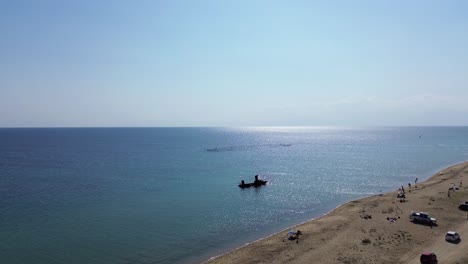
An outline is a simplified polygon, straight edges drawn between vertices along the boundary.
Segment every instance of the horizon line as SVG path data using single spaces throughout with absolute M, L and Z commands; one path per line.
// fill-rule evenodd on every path
M 218 126 L 4 126 L 6 127 L 0 126 L 0 129 L 81 129 L 104 128 L 276 128 L 282 128 L 280 127 L 289 128 L 354 128 L 379 128 L 414 127 L 468 127 L 468 125 L 376 125 L 372 126 L 358 125 L 354 126 L 344 125 L 263 125 L 253 126 L 249 125 L 243 126 L 242 125 L 236 126 L 224 126 L 220 125 Z

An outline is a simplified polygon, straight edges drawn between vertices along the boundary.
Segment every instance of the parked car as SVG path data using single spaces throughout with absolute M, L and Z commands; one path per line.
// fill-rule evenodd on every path
M 437 264 L 438 262 L 436 254 L 431 252 L 425 252 L 427 253 L 423 253 L 420 257 L 420 263 L 423 264 Z
M 451 242 L 458 242 L 460 239 L 460 237 L 458 233 L 454 231 L 448 231 L 446 234 L 445 239 L 446 241 Z
M 463 202 L 465 203 L 460 204 L 458 208 L 461 210 L 463 210 L 468 211 L 468 201 Z
M 428 214 L 424 212 L 418 212 L 412 211 L 410 215 L 410 221 L 411 221 L 415 223 L 420 223 L 424 224 L 435 225 L 437 224 L 437 220 Z

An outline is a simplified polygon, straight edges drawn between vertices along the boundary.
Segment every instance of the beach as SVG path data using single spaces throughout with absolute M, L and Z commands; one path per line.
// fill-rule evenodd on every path
M 422 252 L 434 252 L 437 256 L 440 263 L 468 263 L 468 256 L 463 253 L 468 252 L 468 212 L 457 209 L 458 205 L 468 199 L 468 179 L 468 161 L 447 168 L 440 171 L 424 182 L 402 182 L 400 186 L 395 186 L 395 191 L 389 192 L 351 201 L 337 208 L 331 212 L 321 217 L 288 229 L 252 243 L 223 255 L 212 258 L 206 262 L 210 264 L 223 263 L 382 263 L 420 263 L 419 258 Z M 425 212 L 437 219 L 437 226 L 419 224 L 411 222 L 409 217 L 412 211 Z M 458 232 L 461 237 L 460 243 L 450 243 L 445 241 L 445 233 L 450 230 Z M 298 240 L 288 240 L 288 234 L 290 230 L 303 232 Z M 405 199 L 396 198 L 399 190 L 403 186 L 405 193 Z M 420 175 L 421 179 L 428 175 Z

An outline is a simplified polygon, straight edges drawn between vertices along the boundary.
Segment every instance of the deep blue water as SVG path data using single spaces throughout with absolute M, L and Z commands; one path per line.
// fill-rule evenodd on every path
M 184 263 L 199 262 L 215 255 L 320 215 L 349 200 L 394 189 L 413 181 L 417 177 L 422 180 L 448 165 L 468 160 L 468 127 L 344 128 L 309 127 L 277 127 L 273 128 L 86 128 L 0 129 L 0 263 L 20 264 L 87 263 L 91 264 L 150 263 Z M 257 173 L 270 183 L 262 188 L 242 190 L 236 186 L 241 180 L 252 181 Z M 219 151 L 210 152 L 205 149 L 217 147 Z

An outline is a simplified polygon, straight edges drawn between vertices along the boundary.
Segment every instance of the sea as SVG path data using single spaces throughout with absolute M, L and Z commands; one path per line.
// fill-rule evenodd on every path
M 0 263 L 13 264 L 83 264 L 198 263 L 277 232 L 286 232 L 294 225 L 319 217 L 348 201 L 397 189 L 414 182 L 417 177 L 421 182 L 445 167 L 468 160 L 468 127 L 230 127 L 222 128 L 0 128 Z M 264 186 L 241 189 L 237 186 L 241 181 L 252 182 L 256 174 L 268 183 Z

